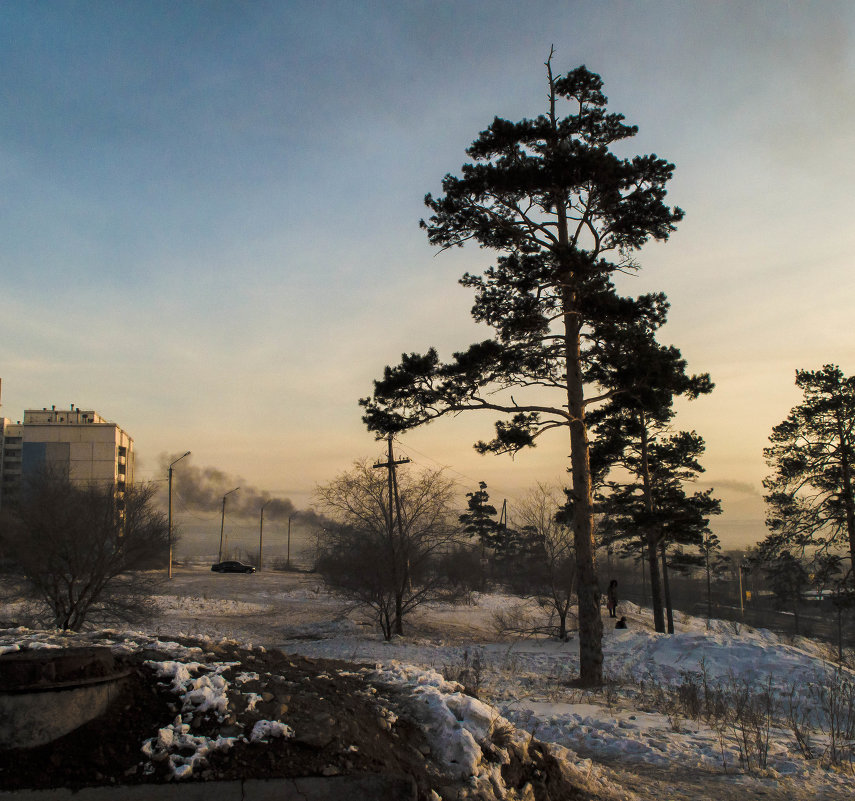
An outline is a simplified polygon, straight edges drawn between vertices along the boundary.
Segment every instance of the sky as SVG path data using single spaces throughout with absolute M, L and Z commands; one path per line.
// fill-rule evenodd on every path
M 626 293 L 665 291 L 672 307 L 660 340 L 680 347 L 693 372 L 711 372 L 714 394 L 680 406 L 677 427 L 697 430 L 707 442 L 703 483 L 723 499 L 724 513 L 712 526 L 727 547 L 763 537 L 762 479 L 769 472 L 761 454 L 771 430 L 798 401 L 794 371 L 835 363 L 847 374 L 855 372 L 853 253 L 855 249 L 852 136 L 855 119 L 855 6 L 847 2 L 322 2 L 68 2 L 0 4 L 0 372 L 3 416 L 20 420 L 24 409 L 75 404 L 119 423 L 135 440 L 138 478 L 165 480 L 164 455 L 192 451 L 184 465 L 220 471 L 240 484 L 307 507 L 315 487 L 347 469 L 354 459 L 382 457 L 384 449 L 364 427 L 357 401 L 401 354 L 437 346 L 443 358 L 490 334 L 470 320 L 471 291 L 457 285 L 460 275 L 490 267 L 492 255 L 473 246 L 439 255 L 419 228 L 424 197 L 466 161 L 465 147 L 497 116 L 515 120 L 545 112 L 545 60 L 554 44 L 556 71 L 584 65 L 603 76 L 610 107 L 638 126 L 633 152 L 656 153 L 677 165 L 667 200 L 687 213 L 668 243 L 647 245 L 637 256 L 643 270 L 618 284 Z M 419 467 L 444 466 L 463 494 L 486 480 L 493 501 L 513 506 L 536 482 L 565 483 L 568 445 L 561 435 L 515 458 L 477 455 L 471 445 L 492 433 L 493 418 L 471 413 L 404 435 L 398 447 Z

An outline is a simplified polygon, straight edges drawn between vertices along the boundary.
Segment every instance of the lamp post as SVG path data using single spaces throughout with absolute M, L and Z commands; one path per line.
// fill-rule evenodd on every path
M 172 530 L 172 488 L 173 466 L 192 452 L 188 451 L 171 463 L 168 468 L 168 548 L 169 552 L 168 573 L 168 579 L 172 578 L 173 545 Z
M 224 517 L 227 496 L 235 492 L 241 488 L 237 487 L 223 495 L 222 504 L 221 527 L 220 540 L 220 544 L 218 558 L 218 562 L 222 562 L 223 548 Z
M 263 533 L 263 514 L 265 506 L 269 504 L 272 499 L 269 499 L 262 504 L 260 512 L 259 546 L 258 557 L 258 571 L 262 571 L 262 555 Z

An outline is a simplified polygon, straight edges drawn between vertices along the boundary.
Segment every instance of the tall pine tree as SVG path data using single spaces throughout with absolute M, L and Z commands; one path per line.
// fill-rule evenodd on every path
M 603 319 L 596 329 L 599 335 L 594 346 L 589 375 L 601 386 L 611 391 L 607 401 L 589 414 L 589 423 L 597 435 L 590 458 L 597 481 L 605 483 L 607 476 L 621 475 L 621 479 L 610 481 L 597 497 L 601 512 L 606 516 L 605 527 L 611 539 L 620 538 L 621 527 L 633 545 L 639 542 L 636 531 L 644 532 L 642 548 L 647 556 L 655 629 L 664 633 L 666 609 L 668 614 L 668 631 L 674 630 L 667 578 L 667 543 L 700 544 L 698 526 L 706 525 L 698 512 L 704 505 L 704 495 L 687 496 L 682 485 L 703 470 L 697 459 L 704 450 L 703 440 L 693 432 L 671 433 L 675 398 L 682 396 L 692 399 L 712 391 L 713 385 L 708 374 L 688 375 L 687 364 L 677 347 L 660 345 L 655 334 L 666 321 L 668 305 L 663 294 L 641 296 L 635 303 L 635 316 Z M 716 513 L 716 503 L 708 509 Z
M 473 162 L 463 165 L 460 176 L 448 175 L 443 179 L 443 196 L 424 199 L 432 215 L 422 223 L 430 243 L 444 249 L 470 242 L 497 252 L 496 263 L 480 276 L 466 274 L 461 282 L 475 291 L 474 319 L 494 327 L 495 337 L 473 345 L 443 364 L 435 351 L 406 355 L 375 384 L 373 398 L 362 399 L 367 426 L 380 434 L 404 430 L 445 415 L 473 409 L 500 413 L 494 440 L 479 444 L 481 451 L 513 452 L 530 445 L 547 430 L 563 429 L 567 432 L 571 463 L 573 524 L 579 609 L 580 681 L 592 686 L 602 683 L 600 593 L 595 565 L 593 502 L 586 414 L 599 395 L 586 387 L 584 376 L 593 323 L 602 316 L 633 314 L 632 303 L 617 298 L 609 278 L 613 272 L 637 269 L 632 255 L 650 239 L 667 240 L 683 212 L 664 203 L 673 165 L 654 155 L 620 157 L 611 149 L 637 132 L 620 114 L 607 112 L 601 77 L 580 66 L 563 76 L 552 73 L 552 53 L 547 61 L 548 107 L 544 115 L 515 122 L 496 118 L 466 151 Z M 558 114 L 562 102 L 570 106 L 568 117 Z

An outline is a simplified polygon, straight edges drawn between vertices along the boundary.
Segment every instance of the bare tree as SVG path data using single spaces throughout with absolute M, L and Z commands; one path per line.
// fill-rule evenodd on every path
M 453 508 L 454 486 L 440 471 L 399 471 L 393 483 L 384 471 L 378 470 L 366 461 L 357 461 L 351 470 L 341 474 L 330 483 L 317 487 L 316 494 L 322 513 L 335 521 L 323 531 L 317 567 L 328 583 L 346 596 L 374 610 L 387 640 L 394 633 L 403 634 L 403 618 L 420 604 L 444 593 L 444 585 L 435 568 L 436 558 L 461 540 L 461 532 Z
M 519 504 L 515 512 L 515 526 L 530 533 L 532 546 L 527 552 L 525 578 L 528 588 L 526 593 L 536 598 L 541 606 L 549 610 L 550 618 L 557 620 L 557 626 L 549 626 L 562 641 L 568 637 L 568 618 L 573 604 L 576 600 L 576 564 L 572 518 L 566 511 L 567 501 L 565 494 L 557 488 L 539 483 Z
M 151 595 L 160 580 L 147 570 L 166 561 L 168 550 L 168 528 L 165 516 L 153 509 L 152 500 L 155 490 L 154 485 L 133 485 L 120 494 L 113 484 L 74 485 L 66 476 L 44 471 L 29 480 L 12 509 L 6 511 L 2 532 L 3 548 L 13 567 L 23 578 L 26 592 L 44 606 L 47 618 L 56 628 L 78 630 L 87 622 L 133 621 L 152 614 Z

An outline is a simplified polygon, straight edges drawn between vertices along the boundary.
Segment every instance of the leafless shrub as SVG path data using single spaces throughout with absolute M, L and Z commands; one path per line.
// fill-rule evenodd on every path
M 821 725 L 828 742 L 824 757 L 831 765 L 852 765 L 855 755 L 855 682 L 850 675 L 838 666 L 833 670 L 826 671 L 821 681 L 811 684 L 809 688 L 809 696 L 812 703 L 821 713 Z
M 676 698 L 679 710 L 687 717 L 694 720 L 699 720 L 704 710 L 703 685 L 699 673 L 684 670 L 681 674 L 681 680 L 676 689 Z
M 811 724 L 811 716 L 808 706 L 803 702 L 803 698 L 795 686 L 790 686 L 786 699 L 785 711 L 787 724 L 794 736 L 799 753 L 806 759 L 812 759 L 816 758 L 815 744 L 813 740 L 813 728 Z
M 456 682 L 462 685 L 465 693 L 477 699 L 482 686 L 485 666 L 482 651 L 476 650 L 471 656 L 468 648 L 463 654 L 461 661 L 456 665 L 444 666 L 442 670 L 443 677 L 447 680 Z
M 778 699 L 772 687 L 772 675 L 768 676 L 767 681 L 760 689 L 756 689 L 746 678 L 739 678 L 731 674 L 728 678 L 727 687 L 732 709 L 731 728 L 736 738 L 740 754 L 740 759 L 746 770 L 751 771 L 754 766 L 764 770 L 767 765 L 771 727 L 778 709 Z
M 813 681 L 790 686 L 786 694 L 785 716 L 787 725 L 793 735 L 799 752 L 807 759 L 821 758 L 823 764 L 836 767 L 847 766 L 852 770 L 855 759 L 855 682 L 847 669 L 839 665 L 825 671 Z
M 530 637 L 543 632 L 542 627 L 538 622 L 536 616 L 527 604 L 518 604 L 496 611 L 493 615 L 493 629 L 500 636 Z
M 166 517 L 153 508 L 154 485 L 135 485 L 121 491 L 113 484 L 74 484 L 66 475 L 47 471 L 30 477 L 13 509 L 4 511 L 1 548 L 9 557 L 23 580 L 22 590 L 43 608 L 43 622 L 61 629 L 79 630 L 87 623 L 107 624 L 143 620 L 157 612 L 152 597 L 161 583 L 162 574 L 152 572 L 150 568 L 166 566 L 169 551 Z
M 611 710 L 616 706 L 619 696 L 618 690 L 620 685 L 615 681 L 606 681 L 603 686 L 603 698 L 609 710 Z
M 500 720 L 494 720 L 490 730 L 489 739 L 497 748 L 504 748 L 508 746 L 512 740 L 513 735 L 515 731 L 515 727 L 510 723 L 504 719 Z

